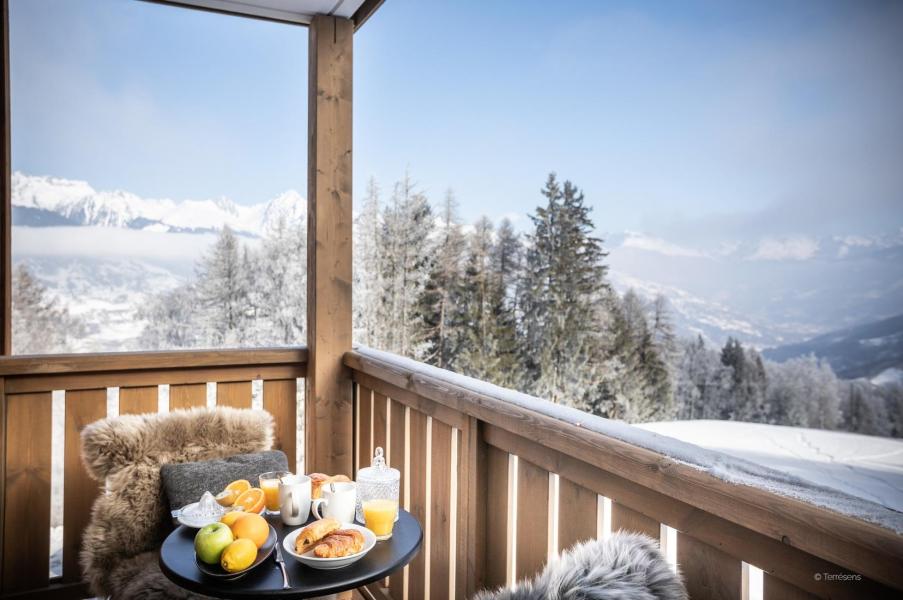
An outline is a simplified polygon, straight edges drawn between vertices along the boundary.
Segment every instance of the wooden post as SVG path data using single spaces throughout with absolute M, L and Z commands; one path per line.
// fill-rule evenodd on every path
M 11 141 L 9 38 L 9 13 L 8 0 L 0 0 L 0 285 L 2 298 L 0 332 L 0 355 L 10 355 L 12 349 L 11 328 L 11 204 Z
M 353 23 L 349 19 L 318 15 L 313 18 L 309 28 L 308 147 L 308 333 L 309 358 L 307 379 L 306 434 L 306 471 L 353 475 L 353 406 L 350 373 L 343 363 L 343 354 L 351 349 L 352 207 L 352 49 Z

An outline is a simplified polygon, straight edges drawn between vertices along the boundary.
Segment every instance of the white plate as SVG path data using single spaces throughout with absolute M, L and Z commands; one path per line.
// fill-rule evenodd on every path
M 338 569 L 354 563 L 367 554 L 376 544 L 376 536 L 368 529 L 360 525 L 352 523 L 346 523 L 341 525 L 341 529 L 356 529 L 364 535 L 364 544 L 361 551 L 353 555 L 335 558 L 319 558 L 315 556 L 312 549 L 302 554 L 295 553 L 295 542 L 302 528 L 297 529 L 286 536 L 283 541 L 283 547 L 286 552 L 302 564 L 318 569 Z

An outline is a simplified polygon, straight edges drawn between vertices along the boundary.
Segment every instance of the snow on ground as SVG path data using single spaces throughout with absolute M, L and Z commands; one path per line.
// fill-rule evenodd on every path
M 651 450 L 709 474 L 726 482 L 763 489 L 883 526 L 898 533 L 903 533 L 903 513 L 857 495 L 805 479 L 796 474 L 741 457 L 709 449 L 622 422 L 606 419 L 535 397 L 395 355 L 361 346 L 355 346 L 365 362 L 372 360 L 389 365 L 392 370 L 407 377 L 426 377 L 452 388 L 460 388 L 495 398 L 625 442 Z
M 651 423 L 638 425 L 640 428 L 763 465 L 817 484 L 903 512 L 903 440 L 832 431 L 728 421 L 699 420 Z

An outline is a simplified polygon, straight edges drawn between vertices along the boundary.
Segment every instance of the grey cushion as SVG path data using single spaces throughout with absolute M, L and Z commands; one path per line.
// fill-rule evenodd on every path
M 209 491 L 215 495 L 222 491 L 230 482 L 240 479 L 247 479 L 255 488 L 259 483 L 258 478 L 260 474 L 271 471 L 289 471 L 286 455 L 280 451 L 266 451 L 257 453 L 235 455 L 224 459 L 195 462 L 165 464 L 161 466 L 161 478 L 164 492 L 172 510 L 181 508 L 187 504 L 198 501 L 205 491 Z

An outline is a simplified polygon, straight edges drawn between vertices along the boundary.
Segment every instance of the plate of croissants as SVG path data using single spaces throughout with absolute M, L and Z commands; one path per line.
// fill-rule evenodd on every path
M 287 535 L 283 541 L 284 550 L 295 559 L 305 565 L 319 569 L 337 569 L 350 565 L 365 556 L 376 544 L 376 537 L 369 529 L 354 523 L 341 523 L 337 520 L 327 518 L 314 522 Z

